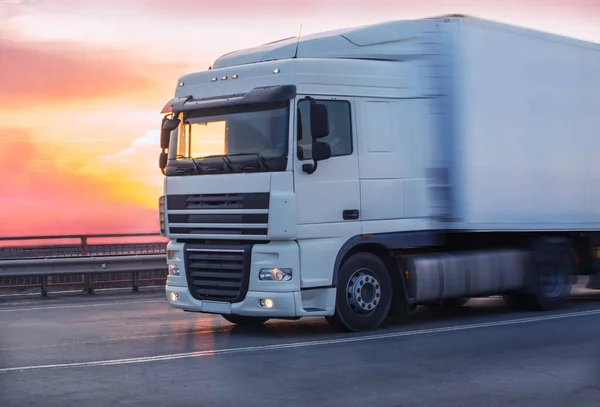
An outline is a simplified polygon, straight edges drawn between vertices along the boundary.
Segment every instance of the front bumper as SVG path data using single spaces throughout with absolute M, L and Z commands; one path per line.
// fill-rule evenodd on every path
M 287 318 L 292 317 L 332 315 L 335 307 L 335 288 L 312 288 L 308 290 L 301 290 L 298 244 L 292 241 L 277 242 L 261 245 L 254 245 L 252 249 L 250 267 L 248 275 L 248 289 L 242 299 L 234 302 L 202 299 L 196 298 L 191 294 L 185 271 L 185 245 L 181 243 L 170 241 L 167 247 L 169 253 L 168 264 L 179 267 L 180 275 L 168 275 L 166 284 L 165 293 L 170 305 L 175 308 L 193 312 L 199 312 L 215 314 L 233 314 L 251 316 L 265 316 L 273 318 Z M 261 281 L 258 274 L 262 268 L 289 268 L 293 270 L 292 280 L 287 281 Z M 260 302 L 267 299 L 271 300 L 272 306 L 268 308 Z
M 218 314 L 233 314 L 253 316 L 293 317 L 300 316 L 297 307 L 296 297 L 300 297 L 300 292 L 264 292 L 248 291 L 243 301 L 236 303 L 222 302 L 202 300 L 197 300 L 191 296 L 187 287 L 169 286 L 167 285 L 165 290 L 167 298 L 171 306 L 175 308 L 193 312 L 200 312 Z M 273 304 L 272 308 L 267 308 L 261 305 L 261 300 L 271 299 Z

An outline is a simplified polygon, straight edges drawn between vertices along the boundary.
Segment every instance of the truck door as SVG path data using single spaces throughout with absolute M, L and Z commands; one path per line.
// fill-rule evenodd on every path
M 353 98 L 315 98 L 317 103 L 325 105 L 328 109 L 329 135 L 318 140 L 327 143 L 331 146 L 332 153 L 331 158 L 318 162 L 316 171 L 310 174 L 303 171 L 303 165 L 312 163 L 311 146 L 313 141 L 310 126 L 310 101 L 298 96 L 296 114 L 296 141 L 294 151 L 294 176 L 299 232 L 312 230 L 310 238 L 323 237 L 349 237 L 360 234 L 360 196 L 358 172 L 358 160 L 353 121 Z

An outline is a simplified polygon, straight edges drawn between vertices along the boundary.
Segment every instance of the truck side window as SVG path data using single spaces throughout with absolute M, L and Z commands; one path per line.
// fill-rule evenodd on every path
M 331 147 L 332 153 L 332 157 L 348 155 L 352 154 L 353 150 L 352 141 L 352 132 L 350 104 L 348 101 L 332 100 L 317 100 L 318 103 L 326 105 L 328 110 L 329 122 L 329 135 L 319 141 L 328 143 Z M 297 128 L 298 150 L 298 159 L 303 160 L 311 159 L 312 136 L 310 132 L 310 102 L 307 100 L 301 100 L 298 104 L 298 124 Z

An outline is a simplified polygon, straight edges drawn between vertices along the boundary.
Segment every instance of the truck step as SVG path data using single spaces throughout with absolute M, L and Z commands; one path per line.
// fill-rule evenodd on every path
M 590 289 L 599 290 L 600 290 L 600 273 L 596 273 L 598 274 L 593 274 L 589 276 L 589 279 L 586 288 Z

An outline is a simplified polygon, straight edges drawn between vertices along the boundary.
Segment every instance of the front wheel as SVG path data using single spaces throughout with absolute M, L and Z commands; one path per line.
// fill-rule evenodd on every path
M 231 323 L 241 326 L 258 326 L 263 324 L 270 319 L 266 317 L 256 317 L 239 315 L 229 314 L 222 314 L 221 316 L 226 320 Z
M 388 269 L 383 261 L 376 255 L 369 253 L 359 253 L 350 257 L 340 268 L 337 283 L 335 312 L 333 316 L 325 318 L 335 329 L 343 331 L 363 331 L 377 329 L 387 317 L 392 301 L 392 283 Z

